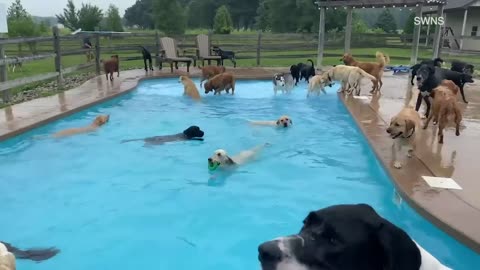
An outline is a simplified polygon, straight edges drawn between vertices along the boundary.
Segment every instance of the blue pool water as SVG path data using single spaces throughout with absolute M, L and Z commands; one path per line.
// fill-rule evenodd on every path
M 404 229 L 423 246 L 443 262 L 457 270 L 476 269 L 480 262 L 479 256 L 452 239 L 422 218 L 405 204 L 395 205 L 393 185 L 333 89 L 328 89 L 328 94 L 306 99 L 306 84 L 299 85 L 291 95 L 274 97 L 270 81 L 238 81 L 236 95 L 206 96 L 200 104 L 182 96 L 182 87 L 175 78 L 142 82 L 136 91 L 4 142 L 0 144 L 0 238 L 21 247 L 56 246 L 62 250 L 57 257 L 39 264 L 18 260 L 18 269 L 27 270 L 67 269 L 72 270 L 116 269 L 235 270 L 258 269 L 257 245 L 263 241 L 279 236 L 298 232 L 308 211 L 340 203 L 368 203 L 375 207 L 379 213 Z M 223 148 L 232 154 L 265 142 L 272 144 L 255 161 L 230 174 L 217 173 L 214 180 L 207 169 L 207 158 L 218 148 Z M 204 142 L 193 141 L 174 143 L 153 147 L 143 147 L 142 141 L 119 144 L 120 140 L 176 133 L 193 124 L 199 125 L 206 133 Z M 111 115 L 110 122 L 96 133 L 57 140 L 31 138 L 35 135 L 44 135 L 66 128 L 87 125 L 99 113 Z M 253 127 L 247 124 L 247 119 L 274 119 L 283 114 L 289 114 L 293 119 L 294 127 L 280 130 L 268 127 Z

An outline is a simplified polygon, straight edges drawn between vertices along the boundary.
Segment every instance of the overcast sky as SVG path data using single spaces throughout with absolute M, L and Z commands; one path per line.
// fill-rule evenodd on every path
M 63 8 L 65 8 L 68 0 L 21 0 L 21 2 L 24 7 L 31 15 L 44 17 L 49 16 L 53 16 L 63 12 Z M 76 7 L 80 7 L 82 3 L 87 3 L 94 4 L 100 7 L 103 11 L 107 10 L 109 5 L 112 3 L 118 7 L 120 11 L 120 15 L 123 16 L 125 9 L 133 5 L 136 0 L 112 0 L 108 1 L 78 0 L 73 0 Z M 14 0 L 0 0 L 0 3 L 4 3 L 8 8 Z

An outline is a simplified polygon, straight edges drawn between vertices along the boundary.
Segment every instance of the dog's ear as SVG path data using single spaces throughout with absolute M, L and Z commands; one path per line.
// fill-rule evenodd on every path
M 317 224 L 321 222 L 321 218 L 316 211 L 311 211 L 303 221 L 303 227 L 302 229 L 309 226 L 313 224 Z
M 293 122 L 289 117 L 289 120 L 290 124 L 293 124 Z
M 414 132 L 415 126 L 415 122 L 409 119 L 405 120 L 405 134 L 409 134 L 409 133 L 412 129 Z
M 427 67 L 429 72 L 429 74 L 434 74 L 435 72 L 435 67 L 433 66 L 428 65 Z
M 276 123 L 276 125 L 279 125 L 280 124 L 280 120 L 277 120 Z
M 232 165 L 236 164 L 235 163 L 229 156 L 225 157 L 227 158 L 227 162 L 226 160 L 227 164 Z

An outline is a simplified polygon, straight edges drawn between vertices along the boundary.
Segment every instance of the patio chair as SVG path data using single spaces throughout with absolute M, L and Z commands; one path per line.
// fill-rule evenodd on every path
M 194 59 L 187 57 L 179 57 L 178 54 L 178 48 L 175 40 L 169 37 L 162 37 L 164 38 L 160 38 L 161 52 L 160 50 L 160 68 L 162 68 L 162 63 L 165 62 L 170 63 L 171 72 L 173 73 L 173 65 L 175 65 L 175 68 L 178 69 L 178 63 L 186 63 L 187 65 L 187 72 L 189 72 L 190 65 L 191 65 L 194 60 Z
M 221 56 L 213 55 L 211 53 L 211 46 L 209 38 L 209 36 L 204 34 L 201 34 L 196 37 L 196 47 L 197 45 L 196 53 L 197 59 L 202 61 L 202 66 L 204 66 L 204 61 L 207 60 L 209 66 L 211 64 L 211 60 L 213 60 L 217 61 L 217 65 L 218 67 L 221 63 Z

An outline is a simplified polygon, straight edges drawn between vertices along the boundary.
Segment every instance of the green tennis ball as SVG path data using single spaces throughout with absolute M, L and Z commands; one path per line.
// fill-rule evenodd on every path
M 220 165 L 220 163 L 218 162 L 212 162 L 210 163 L 209 161 L 208 165 L 208 169 L 211 171 L 213 171 L 217 169 Z

